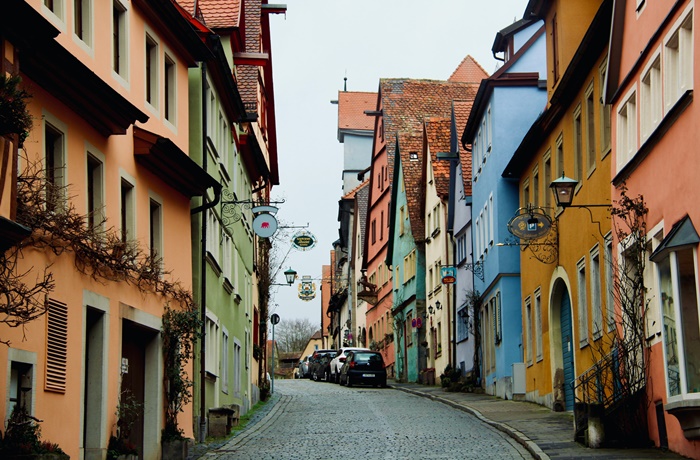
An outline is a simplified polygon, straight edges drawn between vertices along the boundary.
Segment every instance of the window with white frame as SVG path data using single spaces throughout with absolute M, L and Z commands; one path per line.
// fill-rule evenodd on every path
M 104 208 L 104 157 L 97 152 L 93 152 L 87 151 L 87 169 L 86 173 L 87 185 L 87 225 L 89 230 L 98 231 L 104 228 L 105 223 Z
M 460 342 L 469 339 L 469 310 L 468 306 L 464 305 L 457 311 L 457 341 Z
M 44 8 L 62 22 L 64 21 L 65 8 L 64 4 L 65 0 L 43 0 L 43 4 Z
M 563 133 L 560 133 L 557 138 L 555 142 L 556 148 L 556 178 L 561 177 L 564 173 L 564 156 L 563 137 Z
M 491 154 L 492 148 L 492 130 L 493 132 L 491 121 L 491 107 L 489 106 L 486 111 L 486 135 L 485 137 L 487 146 L 486 147 L 487 156 Z
M 467 253 L 466 237 L 465 233 L 457 236 L 457 264 L 464 262 L 467 256 L 466 251 Z
M 614 304 L 613 265 L 612 235 L 609 233 L 605 239 L 605 252 L 604 256 L 605 260 L 605 281 L 606 303 L 606 312 L 605 314 L 606 318 L 607 332 L 611 332 L 614 328 L 615 322 Z
M 158 94 L 159 86 L 158 82 L 159 76 L 158 66 L 159 58 L 159 48 L 156 39 L 151 35 L 146 32 L 145 41 L 145 94 L 146 102 L 150 104 L 153 108 L 158 108 Z
M 656 54 L 649 66 L 644 70 L 641 78 L 640 93 L 640 127 L 641 129 L 640 138 L 641 143 L 645 141 L 659 124 L 663 116 L 661 78 L 661 63 L 660 54 Z
M 535 207 L 540 205 L 540 190 L 539 171 L 539 167 L 535 166 L 532 173 L 532 203 Z
M 120 219 L 121 241 L 124 243 L 135 238 L 135 199 L 134 180 L 122 177 L 120 183 Z
M 73 29 L 75 36 L 89 47 L 92 45 L 92 29 L 93 25 L 92 20 L 92 0 L 73 0 Z
M 128 75 L 128 31 L 127 10 L 125 4 L 120 0 L 114 0 L 112 10 L 112 70 L 123 79 L 126 80 Z
M 666 112 L 670 109 L 686 90 L 692 89 L 693 69 L 693 10 L 691 5 L 685 11 L 670 33 L 664 39 L 664 97 Z
M 489 238 L 489 245 L 493 247 L 494 241 L 494 207 L 493 194 L 490 194 L 488 202 L 488 224 L 489 232 L 488 234 Z
M 177 111 L 176 98 L 177 91 L 176 84 L 176 67 L 175 60 L 165 52 L 164 61 L 164 118 L 174 126 L 176 123 L 176 115 Z
M 546 209 L 550 208 L 551 204 L 552 194 L 549 189 L 549 185 L 552 181 L 551 151 L 548 149 L 545 154 L 543 158 L 543 162 L 544 168 L 543 174 L 544 188 L 545 186 L 543 204 Z
M 163 214 L 161 200 L 157 200 L 155 197 L 151 197 L 149 201 L 149 206 L 150 210 L 149 215 L 149 221 L 150 245 L 151 257 L 155 260 L 159 260 L 162 264 L 163 254 Z
M 403 236 L 405 229 L 405 207 L 402 205 L 399 210 L 399 236 Z
M 56 210 L 63 209 L 66 200 L 65 189 L 67 185 L 66 175 L 67 171 L 66 140 L 66 136 L 67 126 L 53 120 L 50 122 L 47 120 L 44 127 L 44 162 L 47 197 L 47 209 L 52 210 Z M 45 118 L 49 118 L 49 114 L 45 114 Z
M 208 313 L 206 319 L 206 323 L 205 328 L 206 332 L 205 339 L 207 352 L 205 356 L 205 371 L 211 375 L 218 376 L 220 371 L 219 362 L 219 329 L 218 320 Z
M 595 168 L 596 162 L 596 148 L 597 146 L 595 137 L 596 133 L 595 126 L 595 118 L 596 104 L 594 94 L 594 83 L 592 80 L 585 92 L 585 104 L 586 126 L 586 167 L 585 171 L 589 173 Z
M 521 202 L 520 206 L 524 208 L 527 207 L 530 202 L 530 180 L 528 176 L 523 182 L 522 189 Z
M 624 103 L 619 107 L 617 115 L 617 168 L 619 170 L 627 164 L 635 154 L 637 150 L 636 98 L 636 92 L 632 91 L 625 99 Z
M 584 257 L 577 264 L 577 281 L 578 303 L 577 307 L 578 313 L 579 339 L 579 347 L 583 347 L 588 344 L 588 308 L 586 290 L 586 262 Z
M 596 340 L 602 338 L 603 328 L 603 317 L 601 291 L 601 282 L 600 259 L 599 247 L 596 245 L 590 252 L 590 282 L 591 300 L 593 339 Z
M 700 374 L 696 371 L 700 358 L 700 322 L 698 316 L 698 302 L 696 286 L 697 278 L 696 266 L 697 262 L 697 249 L 682 245 L 678 250 L 670 251 L 660 259 L 654 259 L 657 267 L 659 290 L 661 294 L 666 375 L 667 376 L 669 396 L 685 395 L 691 393 L 700 393 Z
M 233 379 L 234 395 L 240 395 L 241 389 L 241 381 L 242 369 L 243 363 L 241 357 L 241 350 L 242 348 L 239 340 L 234 338 L 233 351 L 233 368 L 234 372 Z
M 601 158 L 605 156 L 611 149 L 611 104 L 605 104 L 602 97 L 599 98 L 600 104 L 600 136 Z M 599 69 L 598 77 L 599 79 L 599 90 L 600 94 L 604 94 L 607 70 L 607 59 L 603 59 Z
M 529 366 L 533 363 L 533 347 L 532 340 L 533 336 L 532 331 L 532 309 L 531 298 L 529 295 L 525 300 L 525 335 L 526 361 Z
M 221 235 L 220 228 L 220 224 L 217 214 L 212 210 L 207 210 L 207 229 L 206 249 L 209 254 L 217 263 L 219 262 L 220 242 Z
M 582 181 L 583 175 L 583 126 L 581 108 L 581 104 L 579 103 L 574 110 L 573 121 L 573 132 L 574 140 L 573 138 L 574 156 L 574 165 L 573 178 L 579 181 Z
M 538 286 L 534 293 L 535 329 L 536 355 L 536 359 L 539 363 L 543 358 L 543 348 L 542 331 L 541 290 Z
M 233 243 L 230 235 L 225 231 L 222 232 L 221 246 L 221 250 L 222 254 L 221 259 L 221 265 L 222 273 L 223 277 L 227 280 L 233 285 L 232 272 Z
M 222 326 L 221 344 L 220 365 L 221 389 L 222 392 L 228 394 L 229 370 L 229 336 L 228 332 L 226 328 Z

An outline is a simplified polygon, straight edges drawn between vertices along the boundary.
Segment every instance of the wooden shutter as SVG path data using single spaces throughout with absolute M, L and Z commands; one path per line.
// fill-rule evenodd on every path
M 67 336 L 68 316 L 67 305 L 61 302 L 49 298 L 47 308 L 47 325 L 45 390 L 65 393 L 66 389 L 67 353 Z

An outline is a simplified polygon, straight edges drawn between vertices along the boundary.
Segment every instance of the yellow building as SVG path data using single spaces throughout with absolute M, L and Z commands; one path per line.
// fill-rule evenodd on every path
M 521 206 L 541 207 L 552 223 L 551 232 L 528 247 L 522 246 L 521 271 L 524 360 L 526 364 L 526 398 L 557 410 L 573 410 L 575 400 L 572 382 L 608 351 L 607 338 L 611 300 L 608 296 L 611 222 L 608 206 L 567 209 L 556 206 L 550 187 L 552 181 L 565 175 L 578 181 L 573 194 L 574 204 L 610 204 L 610 111 L 600 102 L 606 69 L 606 47 L 609 33 L 612 2 L 532 1 L 528 4 L 525 17 L 532 15 L 545 21 L 548 63 L 548 107 L 531 128 L 504 172 L 504 176 L 519 180 Z

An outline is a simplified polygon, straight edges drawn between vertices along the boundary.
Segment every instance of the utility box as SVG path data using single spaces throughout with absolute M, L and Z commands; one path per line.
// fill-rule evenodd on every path
M 512 363 L 512 377 L 513 381 L 512 383 L 513 399 L 524 399 L 526 391 L 526 368 L 525 363 Z
M 233 426 L 237 426 L 239 421 L 240 413 L 240 407 L 237 405 L 229 405 L 221 407 L 209 409 L 209 436 L 214 437 L 224 437 L 229 435 Z

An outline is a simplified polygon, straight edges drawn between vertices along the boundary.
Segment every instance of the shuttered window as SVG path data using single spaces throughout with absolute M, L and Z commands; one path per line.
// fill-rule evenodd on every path
M 66 389 L 67 349 L 67 335 L 68 317 L 67 305 L 61 302 L 52 299 L 48 299 L 47 313 L 46 370 L 45 389 L 48 391 L 53 391 L 65 393 Z

